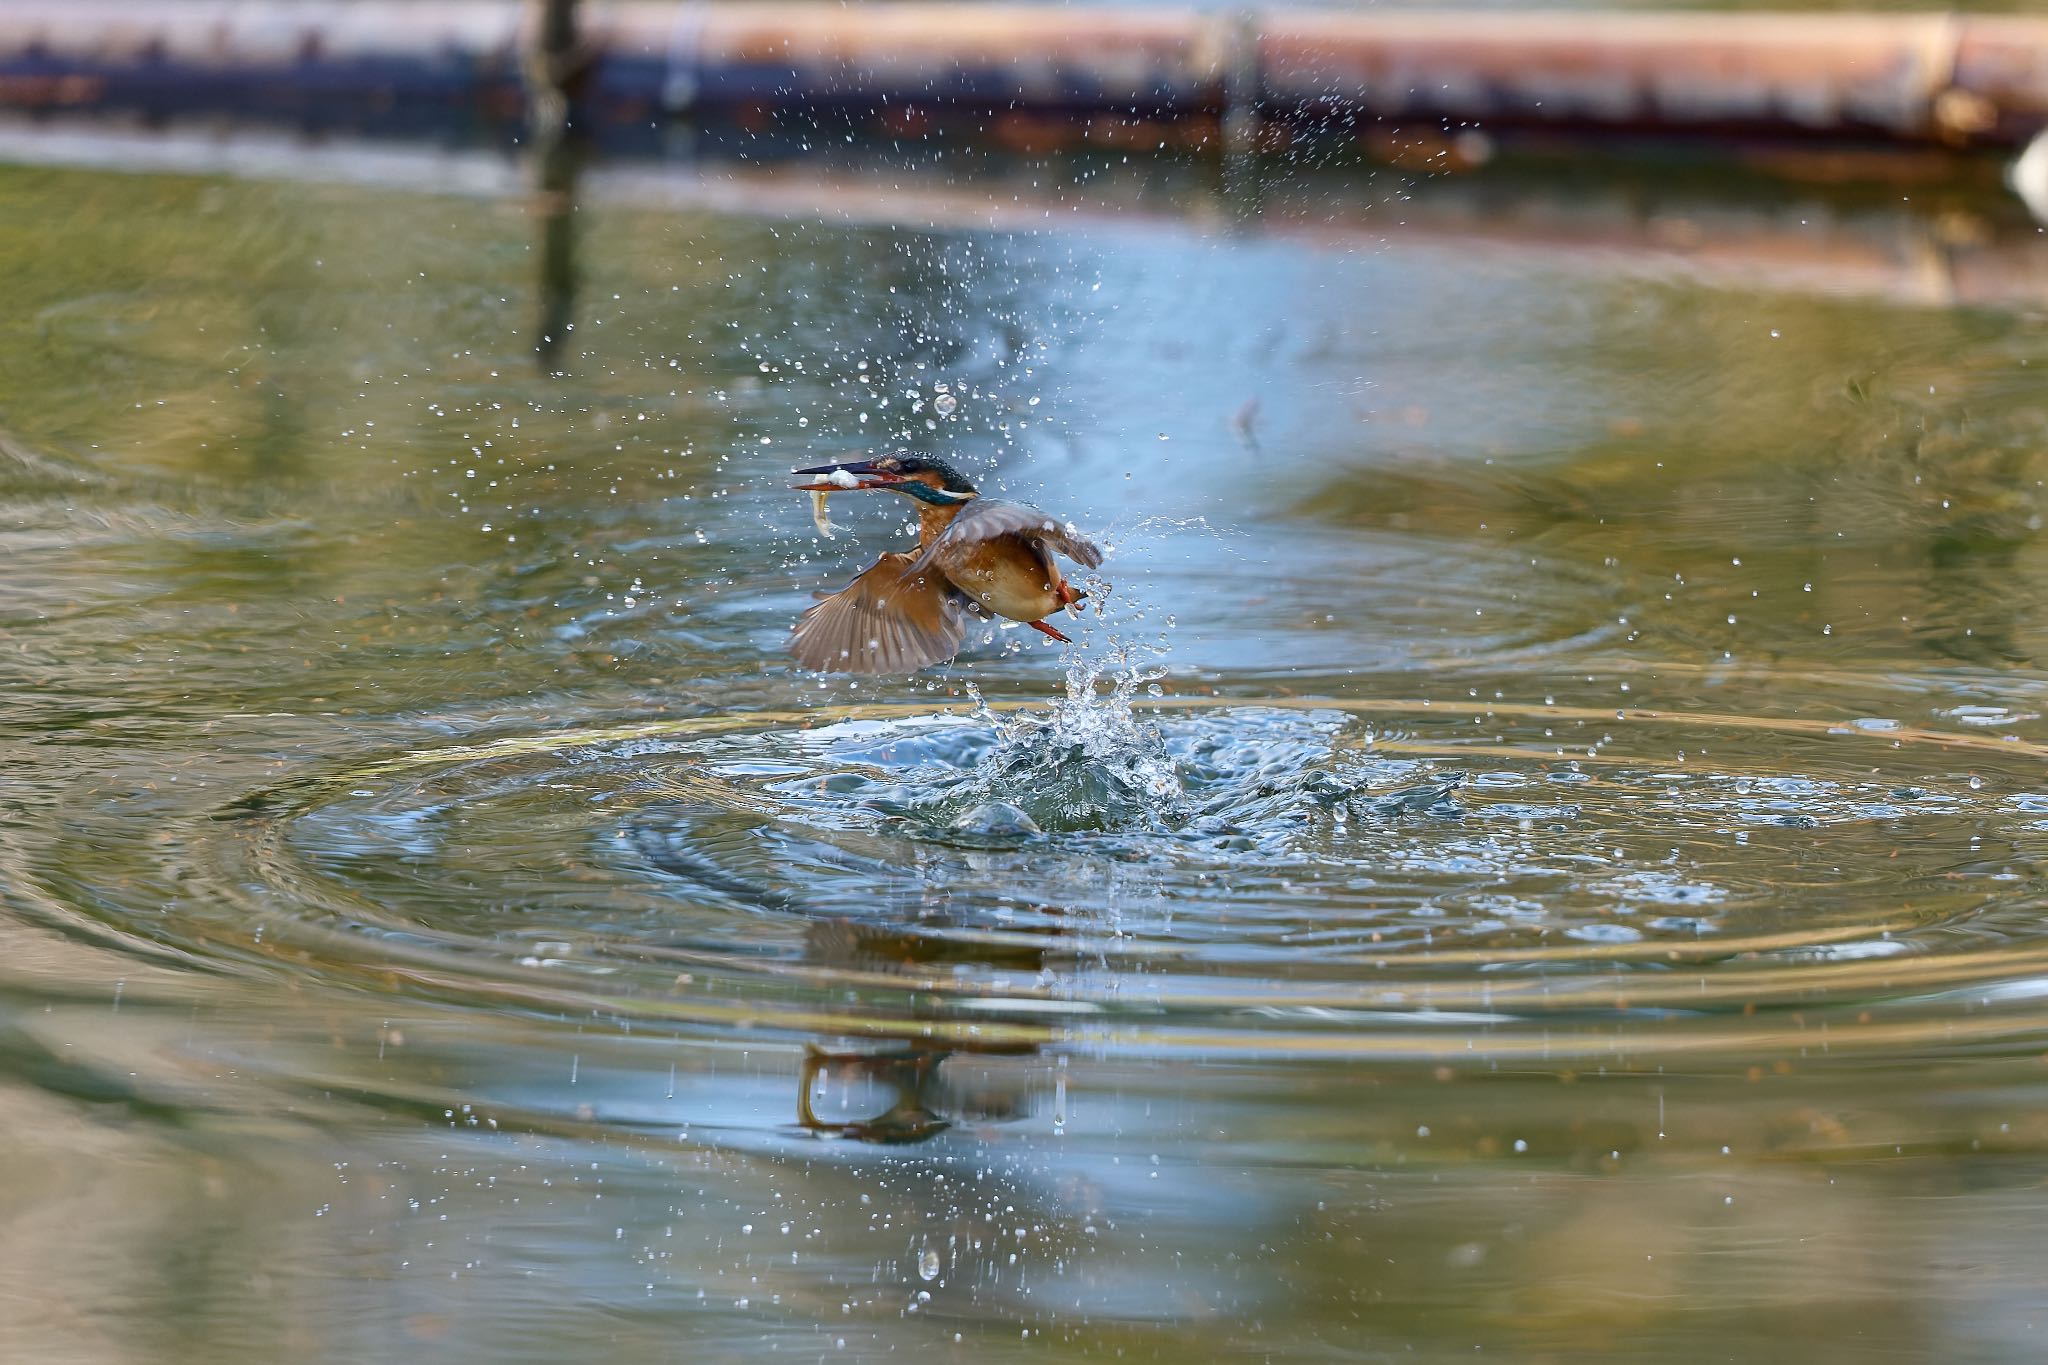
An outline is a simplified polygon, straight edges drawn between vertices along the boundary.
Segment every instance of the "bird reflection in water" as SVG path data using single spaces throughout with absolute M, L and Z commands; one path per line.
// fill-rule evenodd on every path
M 1029 1116 L 1036 1090 L 1029 1073 L 1009 1070 L 973 1072 L 972 1058 L 1037 1057 L 1040 1047 L 1029 1043 L 940 1044 L 921 1038 L 837 1048 L 808 1043 L 799 1073 L 796 1125 L 814 1134 L 885 1145 L 923 1142 L 961 1123 L 1004 1123 Z M 944 939 L 841 918 L 818 920 L 806 934 L 806 958 L 813 962 L 872 971 L 929 967 L 960 955 L 962 946 Z M 1047 961 L 1042 949 L 1005 944 L 992 950 L 1003 966 L 1035 974 Z M 988 961 L 992 945 L 978 944 L 973 954 Z M 835 1111 L 821 1116 L 819 1105 L 829 1098 L 836 1101 Z
M 880 1145 L 914 1144 L 930 1139 L 961 1123 L 1003 1123 L 1027 1117 L 1032 1109 L 1033 1092 L 1025 1084 L 1006 1086 L 989 1077 L 976 1084 L 944 1064 L 959 1054 L 959 1049 L 911 1043 L 879 1051 L 831 1051 L 809 1044 L 800 1068 L 796 1124 L 814 1134 Z M 836 1089 L 844 1107 L 838 1116 L 821 1116 L 817 1109 Z M 853 1101 L 863 1097 L 886 1101 L 886 1107 L 863 1106 L 857 1114 Z M 1032 1055 L 1036 1049 L 1020 1046 L 1006 1050 L 1015 1055 Z M 979 1053 L 1005 1049 L 975 1049 Z
M 795 1126 L 817 1136 L 889 1146 L 927 1141 L 960 1124 L 1008 1123 L 1031 1115 L 1038 1088 L 1033 1071 L 1001 1067 L 974 1069 L 973 1061 L 1039 1057 L 1041 1045 L 1030 1042 L 937 1043 L 924 1036 L 890 1039 L 883 1034 L 859 1043 L 849 1039 L 807 1043 L 798 1074 Z M 647 863 L 667 875 L 770 912 L 808 918 L 801 960 L 808 965 L 867 975 L 879 972 L 912 976 L 949 962 L 970 962 L 1036 976 L 1057 956 L 1041 947 L 1013 942 L 959 942 L 931 931 L 970 925 L 948 910 L 944 891 L 919 898 L 916 932 L 805 907 L 799 895 L 753 883 L 724 869 L 689 846 L 687 821 L 678 829 L 638 828 L 634 840 Z M 905 1032 L 920 1032 L 929 1016 L 918 1010 L 904 1018 Z M 1062 931 L 1054 925 L 1040 930 L 1056 942 Z

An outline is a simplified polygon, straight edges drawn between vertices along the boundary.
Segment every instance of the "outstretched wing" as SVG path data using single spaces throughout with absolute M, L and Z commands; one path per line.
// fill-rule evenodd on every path
M 810 607 L 795 623 L 789 649 L 800 665 L 813 671 L 882 674 L 908 673 L 955 656 L 966 634 L 957 594 L 940 574 L 914 572 L 911 553 L 886 553 L 847 587 Z
M 1019 536 L 1061 553 L 1088 568 L 1098 568 L 1103 561 L 1100 548 L 1042 511 L 1018 503 L 977 497 L 961 508 L 948 526 L 910 566 L 912 572 L 920 571 L 936 560 L 941 566 L 971 546 L 1005 536 Z

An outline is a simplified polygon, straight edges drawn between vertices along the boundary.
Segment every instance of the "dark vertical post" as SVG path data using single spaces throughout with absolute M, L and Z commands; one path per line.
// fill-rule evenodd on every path
M 538 40 L 541 51 L 552 56 L 565 55 L 571 52 L 576 44 L 576 0 L 540 0 L 542 12 L 538 33 Z
M 1219 25 L 1218 42 L 1221 71 L 1220 158 L 1222 194 L 1233 223 L 1242 230 L 1256 223 L 1260 210 L 1261 188 L 1258 156 L 1261 125 L 1261 78 L 1258 18 L 1250 9 L 1233 14 L 1219 14 L 1211 21 Z
M 1212 21 L 1220 25 L 1220 52 L 1222 100 L 1221 123 L 1224 155 L 1242 154 L 1254 151 L 1259 127 L 1261 82 L 1258 20 L 1248 9 L 1234 14 L 1219 15 Z
M 577 275 L 575 252 L 575 192 L 582 151 L 574 138 L 574 99 L 588 61 L 577 31 L 576 0 L 535 0 L 538 10 L 528 62 L 529 124 L 536 181 L 535 214 L 541 225 L 537 364 L 544 375 L 562 374 L 569 330 L 573 325 Z

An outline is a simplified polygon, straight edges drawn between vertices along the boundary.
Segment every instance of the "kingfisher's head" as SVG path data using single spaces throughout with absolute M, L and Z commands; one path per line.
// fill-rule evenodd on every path
M 801 491 L 832 492 L 869 489 L 891 491 L 934 506 L 957 506 L 979 495 L 973 483 L 946 461 L 899 451 L 867 460 L 825 465 L 794 471 L 798 476 L 812 476 L 814 481 L 794 486 Z

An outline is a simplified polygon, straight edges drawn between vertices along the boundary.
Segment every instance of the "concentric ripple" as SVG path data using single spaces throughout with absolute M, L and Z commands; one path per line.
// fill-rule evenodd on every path
M 2044 1023 L 2025 1002 L 2048 989 L 2048 935 L 2042 932 L 2048 801 L 2040 748 L 1993 734 L 1915 730 L 1882 720 L 1814 721 L 1422 701 L 1141 701 L 1081 694 L 1051 709 L 889 707 L 687 718 L 422 750 L 258 794 L 221 810 L 188 848 L 213 910 L 165 932 L 208 954 L 401 985 L 458 1004 L 617 1016 L 642 1027 L 914 1040 L 975 1049 L 1068 1045 L 1135 1055 L 1186 1049 L 1228 1054 L 1596 1058 L 1623 1064 L 1676 1052 L 1751 1057 L 1781 1045 L 1852 1054 L 1868 1048 L 2018 1045 Z M 2008 1007 L 1957 1012 L 1957 999 Z

